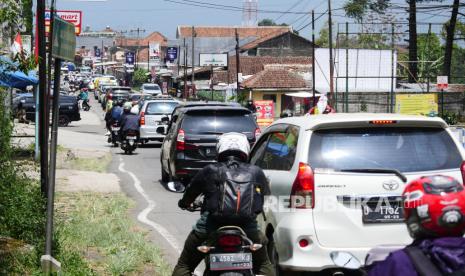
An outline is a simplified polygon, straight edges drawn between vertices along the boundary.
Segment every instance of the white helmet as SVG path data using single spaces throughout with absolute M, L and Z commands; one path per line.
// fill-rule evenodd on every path
M 239 157 L 242 161 L 246 162 L 248 159 L 250 151 L 250 145 L 246 135 L 241 133 L 233 132 L 229 132 L 231 133 L 226 133 L 220 136 L 218 140 L 217 147 L 218 161 L 224 161 L 229 156 Z
M 139 109 L 137 105 L 135 106 L 133 106 L 130 111 L 130 113 L 135 115 L 139 114 Z

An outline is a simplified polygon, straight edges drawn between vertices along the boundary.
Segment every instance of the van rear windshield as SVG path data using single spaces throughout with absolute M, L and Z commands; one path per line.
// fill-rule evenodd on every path
M 208 114 L 191 114 L 185 117 L 182 124 L 182 128 L 186 133 L 199 134 L 218 134 L 230 132 L 250 133 L 254 133 L 256 126 L 252 118 L 248 115 L 234 114 L 227 112 L 228 113 L 223 113 L 207 115 Z
M 322 130 L 313 132 L 311 138 L 309 154 L 309 162 L 313 168 L 327 168 L 337 170 L 353 169 L 382 168 L 396 169 L 402 172 L 415 172 L 435 170 L 455 169 L 460 167 L 462 158 L 456 145 L 447 131 L 443 129 L 429 128 L 370 128 Z

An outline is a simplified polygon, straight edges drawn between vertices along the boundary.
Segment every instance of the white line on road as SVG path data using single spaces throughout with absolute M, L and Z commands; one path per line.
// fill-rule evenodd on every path
M 141 194 L 148 204 L 148 206 L 138 214 L 137 219 L 141 222 L 151 227 L 157 231 L 176 251 L 179 255 L 181 252 L 181 248 L 178 243 L 174 236 L 170 234 L 168 230 L 162 226 L 148 219 L 148 214 L 153 211 L 156 205 L 155 201 L 152 200 L 146 193 L 141 185 L 141 183 L 134 173 L 131 172 L 124 169 L 124 162 L 121 156 L 120 158 L 120 164 L 118 169 L 123 173 L 127 173 L 133 180 L 135 189 Z

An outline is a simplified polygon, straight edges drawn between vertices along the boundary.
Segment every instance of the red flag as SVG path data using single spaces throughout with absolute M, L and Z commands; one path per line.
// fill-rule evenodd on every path
M 39 43 L 38 26 L 38 18 L 36 15 L 36 22 L 35 35 L 34 52 L 35 58 L 35 62 L 38 63 L 39 51 Z
M 15 54 L 22 53 L 23 49 L 22 38 L 21 40 L 21 35 L 18 33 L 16 36 L 12 46 L 11 47 L 12 52 Z

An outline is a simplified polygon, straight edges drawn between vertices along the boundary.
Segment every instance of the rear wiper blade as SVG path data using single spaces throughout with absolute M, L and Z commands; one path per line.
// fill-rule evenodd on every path
M 201 133 L 208 134 L 214 134 L 221 135 L 225 133 L 221 132 L 209 131 L 204 131 Z
M 380 168 L 361 168 L 359 169 L 343 169 L 339 171 L 344 172 L 351 172 L 370 173 L 391 173 L 396 175 L 397 176 L 405 183 L 407 182 L 407 177 L 398 170 L 394 169 Z

